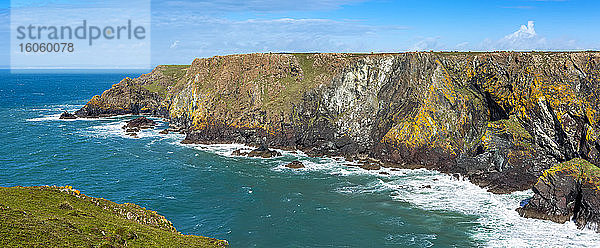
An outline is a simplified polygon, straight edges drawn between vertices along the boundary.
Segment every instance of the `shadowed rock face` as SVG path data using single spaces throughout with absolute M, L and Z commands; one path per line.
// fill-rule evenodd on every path
M 594 165 L 582 159 L 577 158 L 566 162 L 556 165 L 545 171 L 533 188 L 535 195 L 531 198 L 527 204 L 517 210 L 521 216 L 530 218 L 547 219 L 560 223 L 564 223 L 571 220 L 575 221 L 580 228 L 588 227 L 600 232 L 598 225 L 600 222 L 600 169 Z
M 497 193 L 503 193 L 530 188 L 545 169 L 557 163 L 580 157 L 597 165 L 600 146 L 598 142 L 598 88 L 600 81 L 600 52 L 548 53 L 528 53 L 502 52 L 498 53 L 442 53 L 362 54 L 256 54 L 221 56 L 195 60 L 190 67 L 157 67 L 153 72 L 136 79 L 126 79 L 93 99 L 75 114 L 86 117 L 143 112 L 168 117 L 172 125 L 186 129 L 186 143 L 242 143 L 255 146 L 265 145 L 285 149 L 299 149 L 310 155 L 344 156 L 350 160 L 373 160 L 382 165 L 408 168 L 425 167 L 451 173 L 460 173 L 475 183 Z

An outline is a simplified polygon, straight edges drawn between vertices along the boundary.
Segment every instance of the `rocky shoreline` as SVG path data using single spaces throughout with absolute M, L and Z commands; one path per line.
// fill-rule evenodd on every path
M 420 52 L 395 54 L 254 54 L 221 56 L 194 60 L 191 66 L 160 66 L 136 79 L 126 78 L 99 96 L 95 96 L 81 109 L 74 113 L 79 117 L 95 117 L 126 114 L 148 114 L 168 119 L 171 125 L 187 134 L 184 143 L 194 144 L 239 143 L 253 146 L 302 151 L 311 156 L 342 156 L 351 161 L 357 161 L 366 169 L 376 169 L 382 166 L 404 168 L 428 168 L 451 174 L 459 174 L 494 193 L 505 193 L 532 188 L 547 169 L 560 163 L 580 158 L 595 166 L 600 164 L 599 120 L 600 114 L 596 112 L 600 104 L 600 52 L 520 52 L 452 53 Z M 591 222 L 597 222 L 591 217 L 585 217 Z M 600 209 L 600 203 L 592 207 Z

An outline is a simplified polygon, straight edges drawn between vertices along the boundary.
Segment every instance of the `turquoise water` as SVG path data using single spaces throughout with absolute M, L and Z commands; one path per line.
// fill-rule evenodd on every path
M 343 165 L 345 160 L 329 158 L 309 158 L 300 153 L 284 152 L 284 157 L 264 160 L 229 156 L 237 145 L 189 146 L 178 144 L 184 137 L 178 134 L 160 135 L 157 130 L 144 130 L 137 139 L 124 136 L 120 127 L 133 116 L 71 121 L 57 120 L 63 110 L 76 110 L 95 94 L 99 94 L 124 77 L 136 77 L 140 72 L 82 73 L 58 74 L 54 73 L 12 74 L 0 71 L 0 186 L 70 185 L 88 195 L 105 198 L 119 203 L 130 202 L 155 210 L 169 219 L 180 232 L 187 234 L 195 234 L 228 240 L 232 247 L 392 247 L 559 246 L 596 246 L 600 244 L 598 234 L 576 230 L 573 224 L 560 225 L 545 221 L 522 219 L 514 211 L 520 201 L 532 192 L 519 192 L 508 195 L 493 195 L 467 182 L 427 170 L 384 170 L 391 175 L 383 175 L 376 171 L 367 171 Z M 306 169 L 292 170 L 282 167 L 285 163 L 298 159 L 307 165 Z

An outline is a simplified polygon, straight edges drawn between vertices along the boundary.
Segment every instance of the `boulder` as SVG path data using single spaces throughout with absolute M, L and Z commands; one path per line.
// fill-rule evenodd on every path
M 159 134 L 167 134 L 170 132 L 166 129 L 165 129 L 161 131 L 160 130 Z
M 233 157 L 234 156 L 247 156 L 248 154 L 248 152 L 246 152 L 241 149 L 238 149 L 232 152 Z
M 157 124 L 154 121 L 145 117 L 140 117 L 129 121 L 127 121 L 127 124 L 123 126 L 123 129 L 127 129 L 134 128 L 143 129 L 152 128 Z
M 524 217 L 550 220 L 559 223 L 564 223 L 571 220 L 575 222 L 579 228 L 583 228 L 588 227 L 600 232 L 598 226 L 600 223 L 600 169 L 594 165 L 583 159 L 576 158 L 569 161 L 558 164 L 543 172 L 536 183 L 533 188 L 534 196 L 521 202 L 522 207 L 517 208 L 520 215 Z
M 249 152 L 246 152 L 241 149 L 238 149 L 232 152 L 233 157 L 234 156 L 244 156 L 253 157 L 270 158 L 272 157 L 281 156 L 281 153 L 277 151 L 268 149 L 266 146 L 262 145 L 261 146 Z
M 65 111 L 60 115 L 59 119 L 76 119 L 77 117 L 76 115 L 72 114 L 67 111 Z
M 268 149 L 266 146 L 262 145 L 261 146 L 253 150 L 246 155 L 249 157 L 256 157 L 269 158 L 279 156 L 281 156 L 281 153 L 277 151 Z
M 380 163 L 375 161 L 364 161 L 358 166 L 361 168 L 367 170 L 379 170 L 381 167 Z
M 285 165 L 285 167 L 294 169 L 305 168 L 304 164 L 302 162 L 298 161 L 293 161 Z

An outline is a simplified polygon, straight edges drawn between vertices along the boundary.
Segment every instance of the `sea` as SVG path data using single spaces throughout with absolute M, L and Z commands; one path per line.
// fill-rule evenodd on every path
M 342 158 L 309 157 L 299 151 L 282 151 L 283 157 L 264 159 L 231 156 L 236 148 L 252 149 L 241 144 L 205 145 L 184 145 L 180 143 L 185 137 L 181 134 L 158 134 L 169 125 L 160 118 L 154 118 L 159 124 L 157 128 L 142 131 L 137 138 L 125 135 L 120 126 L 137 116 L 121 116 L 93 119 L 59 120 L 60 112 L 78 110 L 93 96 L 101 93 L 125 77 L 136 77 L 149 71 L 30 71 L 15 73 L 0 70 L 0 186 L 70 185 L 89 196 L 100 197 L 119 203 L 134 203 L 155 211 L 168 218 L 179 232 L 227 240 L 232 247 L 600 247 L 600 235 L 590 230 L 578 230 L 574 223 L 557 224 L 549 221 L 521 218 L 515 210 L 520 202 L 533 194 L 530 190 L 502 195 L 493 194 L 462 179 L 425 169 L 403 170 L 384 168 L 371 172 L 350 165 Z M 301 160 L 307 168 L 289 169 L 283 166 L 293 160 Z

